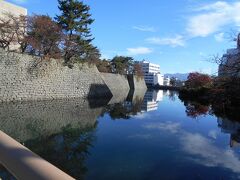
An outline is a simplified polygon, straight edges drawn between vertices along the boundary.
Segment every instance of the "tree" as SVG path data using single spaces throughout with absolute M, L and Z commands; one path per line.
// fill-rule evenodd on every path
M 62 31 L 60 27 L 48 16 L 44 15 L 35 15 L 29 18 L 29 27 L 27 41 L 29 45 L 28 49 L 32 54 L 40 56 L 56 58 L 60 58 L 60 51 L 59 47 L 62 39 Z
M 186 82 L 185 83 L 186 87 L 191 88 L 195 88 L 208 87 L 213 84 L 211 83 L 213 82 L 210 76 L 206 74 L 202 74 L 197 72 L 192 72 L 194 73 L 190 73 L 188 77 Z
M 177 80 L 175 77 L 171 77 L 170 82 L 171 87 L 172 86 L 176 86 Z
M 19 15 L 21 16 L 15 17 L 13 15 L 14 28 L 16 36 L 16 40 L 20 47 L 19 47 L 21 52 L 24 53 L 28 45 L 27 40 L 28 23 L 28 17 L 23 15 Z
M 133 67 L 134 71 L 134 74 L 138 76 L 144 76 L 142 69 L 142 66 L 138 63 L 134 63 Z
M 9 14 L 4 14 L 3 17 L 0 18 L 0 47 L 7 50 L 10 50 L 10 45 L 14 43 L 15 42 L 16 42 L 14 26 L 11 18 L 9 18 L 11 15 L 12 17 L 12 15 L 8 13 Z
M 61 26 L 64 32 L 65 36 L 64 45 L 63 43 L 64 56 L 65 62 L 68 63 L 74 59 L 75 60 L 81 60 L 89 58 L 89 54 L 96 50 L 96 46 L 95 48 L 91 43 L 92 40 L 89 25 L 90 25 L 95 21 L 91 18 L 91 14 L 89 12 L 90 8 L 89 6 L 84 4 L 84 3 L 77 0 L 58 0 L 59 5 L 58 7 L 61 12 L 61 15 L 57 15 L 55 19 L 56 19 L 57 23 Z
M 1 19 L 0 17 L 0 47 L 1 47 L 8 50 L 17 51 L 20 49 L 21 52 L 24 52 L 26 50 L 27 44 L 26 38 L 27 32 L 27 16 L 22 15 L 18 16 L 16 16 L 10 13 L 5 13 Z
M 99 72 L 110 73 L 112 72 L 110 61 L 103 59 L 105 60 L 100 61 L 97 63 L 97 67 L 99 71 Z
M 113 70 L 114 73 L 123 74 L 127 74 L 132 72 L 133 70 L 133 58 L 131 57 L 119 56 L 115 56 L 111 61 L 112 66 Z

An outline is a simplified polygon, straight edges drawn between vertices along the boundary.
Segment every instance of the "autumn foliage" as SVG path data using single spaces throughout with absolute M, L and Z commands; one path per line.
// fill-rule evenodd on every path
M 62 38 L 63 40 L 63 35 L 62 30 L 59 25 L 52 20 L 49 16 L 41 15 L 36 15 L 30 18 L 29 19 L 29 29 L 27 39 L 29 51 L 30 51 L 36 55 L 41 56 L 56 58 L 60 58 L 61 57 L 60 48 L 59 48 Z
M 212 85 L 213 81 L 211 77 L 209 75 L 196 72 L 192 73 L 190 73 L 186 82 L 185 85 L 188 88 L 194 88 L 209 87 Z
M 192 118 L 197 118 L 198 116 L 207 115 L 209 112 L 209 106 L 207 106 L 197 103 L 189 103 L 186 107 L 186 112 L 187 116 L 188 116 Z

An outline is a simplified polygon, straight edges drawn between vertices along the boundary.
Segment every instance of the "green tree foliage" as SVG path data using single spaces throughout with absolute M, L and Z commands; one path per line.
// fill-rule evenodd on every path
M 63 44 L 64 56 L 65 62 L 68 63 L 73 60 L 86 60 L 89 56 L 96 55 L 96 53 L 91 53 L 97 51 L 97 48 L 92 45 L 91 43 L 93 39 L 90 30 L 89 25 L 90 25 L 95 21 L 91 18 L 91 14 L 89 12 L 90 8 L 89 6 L 84 4 L 84 3 L 77 0 L 58 0 L 59 6 L 58 5 L 60 12 L 61 10 L 61 15 L 57 15 L 55 19 L 62 28 L 64 32 L 65 36 L 65 39 Z
M 112 60 L 111 62 L 113 70 L 114 73 L 123 74 L 125 74 L 132 73 L 133 69 L 133 58 L 131 57 L 119 56 L 115 56 Z
M 112 71 L 111 65 L 110 61 L 109 61 L 105 59 L 102 60 L 97 63 L 97 67 L 100 72 L 109 73 L 113 72 Z
M 171 77 L 170 82 L 171 87 L 172 86 L 176 86 L 177 80 L 175 77 Z

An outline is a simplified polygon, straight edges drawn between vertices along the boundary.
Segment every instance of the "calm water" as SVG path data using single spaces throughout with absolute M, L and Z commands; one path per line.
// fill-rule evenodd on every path
M 226 118 L 216 117 L 211 110 L 211 107 L 193 103 L 184 103 L 179 100 L 177 93 L 169 91 L 149 91 L 144 95 L 130 94 L 126 101 L 116 103 L 114 99 L 102 101 L 102 100 L 89 101 L 83 100 L 21 103 L 17 104 L 0 104 L 0 129 L 14 138 L 42 157 L 77 179 L 101 180 L 112 179 L 190 179 L 240 179 L 240 149 L 239 145 L 240 139 L 240 123 Z M 11 177 L 2 166 L 0 175 L 4 180 Z

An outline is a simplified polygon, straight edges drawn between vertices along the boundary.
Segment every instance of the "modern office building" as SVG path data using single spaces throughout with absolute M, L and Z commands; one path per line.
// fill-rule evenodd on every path
M 164 76 L 160 73 L 160 66 L 156 64 L 151 63 L 144 60 L 145 61 L 136 62 L 139 63 L 141 65 L 143 73 L 144 73 L 144 77 L 146 84 L 151 86 L 156 85 L 163 85 L 164 80 Z
M 237 44 L 237 48 L 229 49 L 228 49 L 226 53 L 222 56 L 221 63 L 219 66 L 218 72 L 218 76 L 222 77 L 235 76 L 240 76 L 239 70 L 240 58 L 240 34 L 238 35 Z

